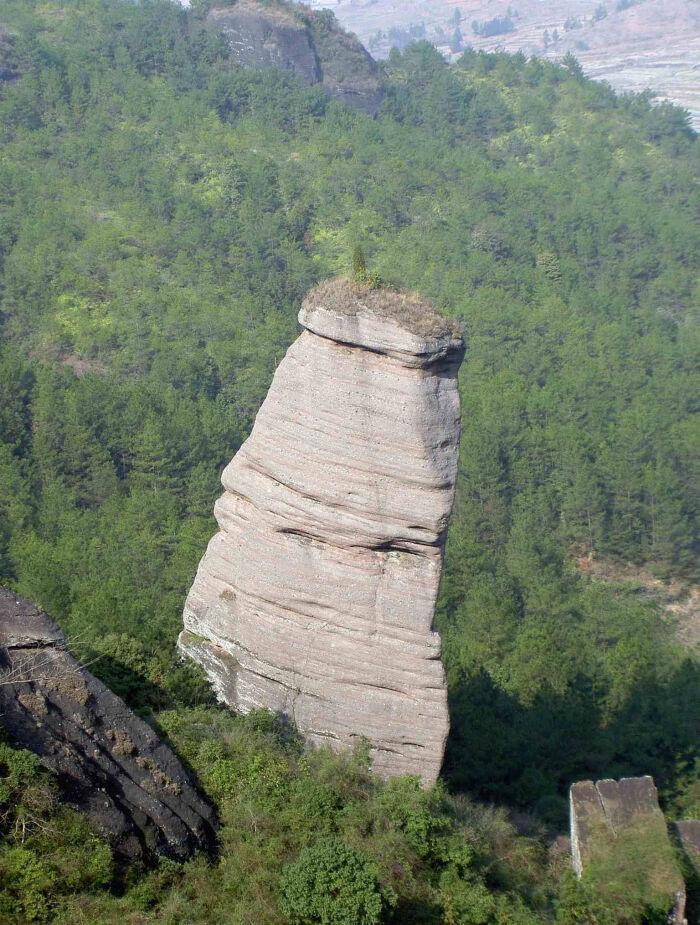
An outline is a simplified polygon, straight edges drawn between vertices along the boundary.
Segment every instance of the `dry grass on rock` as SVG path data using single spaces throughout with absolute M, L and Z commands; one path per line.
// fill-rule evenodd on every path
M 380 317 L 393 322 L 402 328 L 421 337 L 440 337 L 444 336 L 461 337 L 461 329 L 457 322 L 439 312 L 431 302 L 417 294 L 392 288 L 373 289 L 345 277 L 323 281 L 309 293 L 302 306 L 307 312 L 320 307 L 337 313 L 352 316 L 362 311 L 368 311 Z

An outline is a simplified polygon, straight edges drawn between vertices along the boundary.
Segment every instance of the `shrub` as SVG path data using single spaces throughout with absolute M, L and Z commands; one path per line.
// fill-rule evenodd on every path
M 24 847 L 6 848 L 0 857 L 0 880 L 2 887 L 0 894 L 0 911 L 10 915 L 19 916 L 30 922 L 43 922 L 48 920 L 50 912 L 49 894 L 53 892 L 55 885 L 55 874 L 35 852 Z
M 462 876 L 455 866 L 451 866 L 442 875 L 440 879 L 440 887 L 444 910 L 444 925 L 483 925 L 492 920 L 496 906 L 495 898 L 478 879 L 469 879 Z
M 381 887 L 375 872 L 360 853 L 335 836 L 329 836 L 318 841 L 314 846 L 304 849 L 296 862 L 287 866 L 282 875 L 282 894 L 280 909 L 293 925 L 379 925 L 384 919 L 385 914 L 395 903 L 395 896 Z

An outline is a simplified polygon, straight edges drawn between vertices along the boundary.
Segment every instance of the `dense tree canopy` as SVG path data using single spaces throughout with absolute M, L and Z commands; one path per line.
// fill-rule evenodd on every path
M 577 557 L 644 563 L 661 576 L 692 576 L 697 554 L 698 377 L 698 144 L 683 112 L 585 80 L 574 58 L 558 66 L 525 57 L 468 52 L 450 68 L 427 42 L 413 45 L 386 63 L 387 95 L 378 120 L 342 107 L 317 88 L 302 89 L 289 74 L 240 70 L 196 6 L 190 12 L 167 2 L 11 0 L 1 8 L 16 77 L 0 84 L 0 577 L 46 607 L 71 634 L 103 655 L 96 668 L 139 708 L 189 703 L 203 696 L 201 682 L 184 669 L 170 671 L 185 593 L 214 525 L 211 516 L 220 471 L 246 437 L 277 363 L 296 334 L 296 311 L 305 292 L 319 278 L 349 271 L 359 241 L 369 272 L 427 295 L 462 323 L 469 350 L 461 374 L 463 430 L 458 489 L 438 616 L 450 688 L 453 729 L 445 772 L 450 788 L 533 809 L 551 825 L 561 825 L 568 784 L 582 776 L 653 773 L 671 810 L 697 811 L 698 662 L 679 647 L 656 606 L 634 588 L 590 581 L 574 567 Z M 436 865 L 434 882 L 452 883 L 452 922 L 505 921 L 475 880 L 473 903 L 458 868 Z M 488 910 L 466 918 L 464 905 Z

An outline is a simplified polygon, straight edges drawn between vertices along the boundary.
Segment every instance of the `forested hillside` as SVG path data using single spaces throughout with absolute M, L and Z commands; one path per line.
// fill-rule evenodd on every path
M 468 53 L 452 68 L 422 42 L 386 62 L 387 95 L 377 120 L 333 101 L 319 88 L 302 89 L 288 74 L 237 69 L 200 5 L 188 11 L 167 2 L 5 0 L 0 6 L 0 371 L 0 580 L 47 608 L 88 656 L 102 655 L 92 668 L 137 708 L 170 710 L 162 720 L 200 773 L 225 775 L 204 781 L 216 799 L 233 800 L 223 777 L 246 765 L 243 803 L 250 808 L 260 774 L 278 795 L 303 763 L 290 744 L 265 739 L 254 774 L 247 765 L 266 730 L 227 732 L 226 746 L 193 741 L 185 709 L 207 698 L 203 684 L 188 666 L 173 667 L 184 597 L 209 536 L 220 471 L 245 439 L 277 365 L 296 333 L 296 311 L 314 281 L 349 270 L 353 248 L 362 246 L 370 271 L 430 297 L 463 325 L 468 351 L 461 375 L 463 430 L 459 482 L 438 616 L 450 689 L 453 728 L 444 775 L 449 789 L 528 810 L 555 829 L 564 825 L 566 788 L 581 777 L 651 772 L 673 817 L 700 812 L 696 759 L 700 711 L 700 668 L 695 654 L 680 647 L 658 609 L 634 588 L 591 581 L 575 567 L 581 557 L 642 563 L 660 575 L 693 577 L 697 560 L 698 368 L 698 143 L 681 111 L 586 81 L 573 57 L 560 67 L 518 56 Z M 448 914 L 429 890 L 469 866 L 447 858 L 445 827 L 417 846 L 385 833 L 370 844 L 380 868 L 396 850 L 414 879 L 410 922 L 525 922 L 485 903 L 482 919 Z M 372 826 L 360 821 L 353 772 L 323 765 L 314 798 L 332 802 L 330 834 L 344 830 L 358 845 Z M 227 838 L 249 852 L 231 877 L 258 876 L 266 903 L 279 887 L 272 848 L 237 819 Z M 521 859 L 518 873 L 492 875 L 493 889 L 516 891 L 536 920 L 555 914 L 550 886 Z M 177 877 L 167 870 L 142 902 L 145 916 Z M 263 810 L 280 824 L 274 801 Z

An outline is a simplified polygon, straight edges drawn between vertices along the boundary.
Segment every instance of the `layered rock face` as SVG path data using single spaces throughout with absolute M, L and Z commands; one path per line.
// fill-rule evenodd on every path
M 214 509 L 221 530 L 209 544 L 186 604 L 180 647 L 204 666 L 220 698 L 237 711 L 266 707 L 290 717 L 309 741 L 347 747 L 363 736 L 371 741 L 373 768 L 383 776 L 410 773 L 432 782 L 439 774 L 448 727 L 445 679 L 440 657 L 440 641 L 432 626 L 444 544 L 454 494 L 460 424 L 456 374 L 465 350 L 460 336 L 428 306 L 397 293 L 371 292 L 340 281 L 322 286 L 306 300 L 298 319 L 305 329 L 281 362 L 249 438 L 223 473 L 224 493 Z
M 57 625 L 31 603 L 0 587 L 0 719 L 19 745 L 38 754 L 44 767 L 56 774 L 66 800 L 88 815 L 89 819 L 109 836 L 116 851 L 131 858 L 160 852 L 184 861 L 196 848 L 205 848 L 213 843 L 216 820 L 213 810 L 199 795 L 180 761 L 147 724 L 136 717 L 116 695 L 85 669 L 65 649 L 65 638 Z

